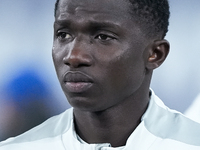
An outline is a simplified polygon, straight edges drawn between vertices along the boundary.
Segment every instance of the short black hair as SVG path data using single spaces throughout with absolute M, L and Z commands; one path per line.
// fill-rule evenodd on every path
M 54 11 L 54 17 L 56 16 L 57 8 L 58 10 L 59 0 L 56 0 Z
M 169 21 L 170 13 L 169 8 L 169 4 L 168 0 L 129 0 L 129 1 L 131 4 L 132 5 L 130 11 L 131 9 L 131 14 L 135 17 L 136 17 L 138 24 L 143 26 L 145 30 L 145 34 L 147 34 L 147 37 L 154 37 L 159 35 L 162 39 L 163 38 L 165 37 L 167 32 L 168 32 Z
M 128 0 L 130 3 L 131 5 L 130 14 L 137 18 L 136 19 L 139 25 L 143 27 L 144 30 L 147 37 L 155 37 L 160 36 L 158 37 L 164 38 L 165 37 L 167 32 L 168 32 L 169 21 L 170 13 L 169 8 L 169 4 L 168 0 Z M 58 8 L 59 2 L 59 0 L 57 0 L 55 4 L 55 7 L 54 16 L 56 16 L 56 12 Z

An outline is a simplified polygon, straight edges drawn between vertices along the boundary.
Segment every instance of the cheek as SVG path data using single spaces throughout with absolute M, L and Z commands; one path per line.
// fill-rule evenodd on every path
M 57 50 L 54 48 L 52 51 L 52 57 L 55 69 L 58 77 L 59 81 L 61 80 L 61 76 L 62 76 L 64 70 L 63 69 L 64 64 L 62 60 L 62 53 Z
M 60 61 L 59 62 L 59 58 L 56 52 L 54 51 L 56 50 L 52 50 L 52 57 L 55 69 L 58 74 L 58 69 L 59 65 L 58 65 Z
M 112 62 L 108 68 L 108 73 L 110 77 L 110 80 L 112 87 L 116 87 L 114 88 L 119 92 L 125 91 L 136 90 L 142 83 L 144 78 L 145 72 L 144 62 L 142 56 L 138 55 L 135 55 L 131 54 L 133 55 L 128 55 L 118 58 L 118 60 Z

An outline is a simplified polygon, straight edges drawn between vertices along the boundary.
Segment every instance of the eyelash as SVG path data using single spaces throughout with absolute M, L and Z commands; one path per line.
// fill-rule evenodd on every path
M 102 42 L 108 42 L 108 41 L 116 39 L 114 36 L 112 36 L 105 34 L 102 33 L 97 35 L 93 38 L 96 39 L 97 39 L 101 41 Z M 63 40 L 69 41 L 73 39 L 72 35 L 66 32 L 60 32 L 62 31 L 58 32 L 56 36 L 57 36 L 57 38 L 61 41 L 65 41 Z
M 72 37 L 69 33 L 65 32 L 58 32 L 57 34 L 57 38 L 61 40 L 68 39 L 68 40 L 72 38 Z
M 99 34 L 94 38 L 97 39 L 104 41 L 108 41 L 116 38 L 113 37 L 105 34 Z

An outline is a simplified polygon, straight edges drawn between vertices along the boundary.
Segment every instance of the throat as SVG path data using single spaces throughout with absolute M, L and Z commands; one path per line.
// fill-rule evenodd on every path
M 116 147 L 125 146 L 127 141 L 130 136 L 141 122 L 141 118 L 145 112 L 148 106 L 149 100 L 149 89 L 146 89 L 146 92 L 139 92 L 139 94 L 133 94 L 135 95 L 129 97 L 119 104 L 99 112 L 94 112 L 81 110 L 77 108 L 74 108 L 74 123 L 76 132 L 82 140 L 83 140 L 89 144 L 93 144 L 110 143 L 112 147 Z
M 106 143 L 110 143 L 112 147 L 116 147 L 125 146 L 127 140 L 131 134 L 133 132 L 140 122 L 140 117 L 134 121 L 130 122 L 130 118 L 127 119 L 127 118 L 122 115 L 124 114 L 120 114 L 116 112 L 115 112 L 113 116 L 112 113 L 100 112 L 92 113 L 86 112 L 86 114 L 82 113 L 81 117 L 78 115 L 80 114 L 75 111 L 74 116 L 75 120 L 74 118 L 75 128 L 76 132 L 81 139 L 87 143 L 91 144 L 95 144 L 100 143 L 98 144 Z

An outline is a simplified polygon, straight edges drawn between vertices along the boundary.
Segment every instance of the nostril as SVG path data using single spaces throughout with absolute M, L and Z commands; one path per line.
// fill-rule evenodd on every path
M 64 64 L 65 64 L 73 68 L 84 67 L 90 66 L 92 62 L 91 56 L 90 58 L 89 56 L 85 54 L 86 55 L 70 55 L 69 57 L 69 55 L 63 58 L 63 60 Z
M 66 57 L 64 57 L 63 60 L 64 64 L 68 65 L 69 67 L 70 65 Z
M 64 64 L 68 64 L 68 60 L 67 59 L 69 58 L 65 57 L 63 59 Z

